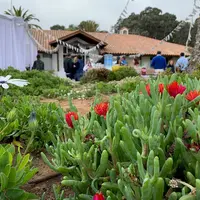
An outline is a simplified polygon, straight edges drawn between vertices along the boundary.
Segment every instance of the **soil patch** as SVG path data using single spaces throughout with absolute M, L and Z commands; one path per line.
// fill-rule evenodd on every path
M 91 98 L 87 99 L 79 100 L 81 99 L 75 99 L 72 101 L 74 106 L 76 107 L 79 113 L 83 115 L 87 114 L 90 110 L 90 108 L 93 102 L 94 102 L 94 98 Z M 59 105 L 63 108 L 64 111 L 68 111 L 69 109 L 69 104 L 67 99 L 65 100 L 48 99 L 42 99 L 41 102 L 44 103 L 55 103 Z M 109 100 L 109 96 L 102 95 L 102 97 L 101 95 L 102 101 L 107 101 Z
M 39 153 L 36 155 L 32 155 L 33 157 L 33 162 L 32 160 L 33 166 L 38 168 L 38 172 L 29 183 L 24 186 L 23 187 L 24 190 L 28 192 L 36 194 L 39 198 L 45 193 L 45 200 L 55 200 L 55 198 L 53 192 L 53 185 L 60 185 L 62 179 L 62 175 L 60 175 L 56 173 L 47 166 L 43 161 Z M 65 195 L 66 197 L 73 193 L 72 190 L 68 189 L 65 189 Z M 44 180 L 47 176 L 51 176 L 52 174 L 52 178 L 42 181 L 41 181 L 44 177 Z M 37 184 L 33 183 L 31 182 L 38 182 Z M 50 158 L 50 156 L 47 157 Z M 38 181 L 39 179 L 39 183 Z

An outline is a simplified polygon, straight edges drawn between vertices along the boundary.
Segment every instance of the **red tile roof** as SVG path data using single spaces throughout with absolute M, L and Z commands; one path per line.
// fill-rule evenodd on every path
M 91 36 L 93 39 L 96 38 L 96 41 L 101 40 L 108 44 L 104 47 L 101 53 L 107 53 L 125 55 L 137 54 L 154 55 L 156 54 L 158 50 L 162 51 L 163 56 L 164 55 L 173 56 L 179 56 L 181 52 L 185 52 L 185 46 L 167 42 L 163 42 L 161 45 L 159 40 L 137 35 L 132 35 L 110 34 L 105 40 L 105 35 L 106 37 L 107 33 L 93 32 L 87 32 L 86 34 Z M 49 50 L 53 49 L 53 47 L 49 43 L 53 41 L 52 37 L 48 37 L 47 35 L 50 35 L 60 39 L 65 38 L 69 35 L 73 35 L 77 31 L 55 30 L 43 30 L 44 33 L 38 30 L 32 30 L 32 33 L 35 39 L 45 48 Z M 43 51 L 42 50 L 38 48 L 39 51 Z M 186 54 L 189 55 L 188 51 Z

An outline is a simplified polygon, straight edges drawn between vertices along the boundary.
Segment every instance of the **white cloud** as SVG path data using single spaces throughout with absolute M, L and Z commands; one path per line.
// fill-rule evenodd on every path
M 68 26 L 70 24 L 79 24 L 83 20 L 89 20 L 89 19 L 97 21 L 100 25 L 100 28 L 107 30 L 114 24 L 115 24 L 117 20 L 127 1 L 128 0 L 64 0 L 13 0 L 13 4 L 17 7 L 21 5 L 23 8 L 28 9 L 40 19 L 40 25 L 45 29 L 49 29 L 50 26 L 57 24 Z M 184 0 L 170 0 L 166 1 L 162 0 L 136 0 L 131 2 L 128 9 L 129 13 L 135 12 L 138 13 L 146 7 L 149 6 L 153 7 L 157 7 L 163 10 L 163 12 L 168 12 L 176 14 L 179 19 L 185 19 L 192 10 L 193 4 L 192 0 Z M 10 4 L 11 0 L 0 0 L 0 13 L 3 13 L 6 9 L 10 8 Z

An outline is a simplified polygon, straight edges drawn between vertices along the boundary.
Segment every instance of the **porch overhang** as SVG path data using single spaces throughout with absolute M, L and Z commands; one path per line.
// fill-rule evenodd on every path
M 97 38 L 93 36 L 88 33 L 85 32 L 81 30 L 78 30 L 71 33 L 66 35 L 58 39 L 62 41 L 67 41 L 75 37 L 81 38 L 82 39 L 90 43 L 91 44 L 96 45 L 102 41 Z M 56 46 L 57 45 L 57 41 L 55 40 L 51 41 L 48 43 L 52 46 Z M 102 42 L 102 45 L 100 46 L 104 47 L 108 44 L 106 42 Z

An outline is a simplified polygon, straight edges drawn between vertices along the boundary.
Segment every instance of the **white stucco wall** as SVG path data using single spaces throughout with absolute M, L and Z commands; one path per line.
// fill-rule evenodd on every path
M 52 55 L 50 54 L 42 53 L 38 54 L 40 55 L 41 59 L 44 63 L 44 66 L 45 70 L 52 70 Z
M 151 64 L 150 56 L 144 56 L 141 58 L 140 65 L 142 67 L 150 68 L 150 62 Z
M 58 64 L 57 60 L 58 54 L 52 54 L 52 70 L 57 71 L 57 66 L 58 68 L 57 64 Z

